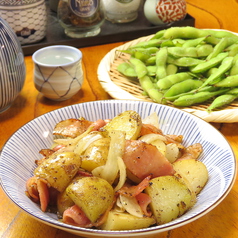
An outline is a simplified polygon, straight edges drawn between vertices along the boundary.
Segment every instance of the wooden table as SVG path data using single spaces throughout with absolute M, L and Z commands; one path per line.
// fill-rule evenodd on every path
M 112 49 L 124 43 L 120 42 L 111 44 L 82 48 L 83 58 L 83 68 L 85 76 L 85 80 L 82 89 L 79 93 L 69 100 L 61 102 L 54 102 L 44 98 L 38 93 L 34 87 L 33 80 L 33 64 L 31 56 L 25 57 L 27 72 L 26 82 L 23 89 L 9 110 L 0 115 L 0 149 L 13 133 L 24 124 L 38 116 L 55 109 L 74 104 L 79 103 L 97 100 L 112 99 L 102 88 L 97 78 L 97 68 L 99 63 L 106 53 Z M 189 224 L 171 231 L 165 232 L 155 238 L 201 238 L 233 238 L 238 237 L 238 184 L 237 180 L 232 190 L 220 205 L 203 217 Z M 37 221 L 22 211 L 10 201 L 0 188 L 0 234 L 1 238 L 21 238 L 72 238 L 76 236 L 49 226 Z M 188 13 L 196 19 L 196 27 L 201 28 L 220 28 L 238 32 L 238 21 L 237 17 L 238 11 L 238 3 L 234 0 L 227 1 L 221 0 L 214 1 L 210 0 L 187 0 L 188 9 Z M 238 154 L 238 123 L 218 124 L 212 123 L 225 137 L 231 145 L 237 157 Z

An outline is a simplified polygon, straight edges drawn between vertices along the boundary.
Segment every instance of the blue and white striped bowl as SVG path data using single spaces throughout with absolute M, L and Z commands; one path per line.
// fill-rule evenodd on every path
M 101 101 L 89 102 L 70 106 L 53 111 L 43 115 L 31 121 L 22 127 L 8 140 L 3 149 L 0 160 L 0 176 L 3 189 L 7 195 L 14 203 L 33 217 L 49 225 L 81 236 L 90 237 L 148 237 L 152 235 L 179 227 L 195 220 L 206 214 L 218 205 L 227 195 L 231 189 L 235 181 L 236 173 L 236 162 L 234 154 L 229 144 L 220 132 L 203 120 L 193 115 L 178 109 L 149 102 L 122 100 L 107 100 Z M 189 145 L 195 143 L 200 143 L 204 146 L 204 151 L 199 159 L 204 162 L 208 169 L 209 173 L 209 181 L 198 197 L 198 201 L 192 209 L 182 216 L 173 221 L 166 224 L 143 229 L 126 231 L 106 231 L 76 227 L 58 221 L 56 215 L 42 212 L 37 204 L 33 203 L 25 194 L 25 184 L 28 178 L 32 176 L 35 165 L 35 160 L 42 158 L 38 153 L 40 149 L 50 147 L 53 138 L 52 131 L 56 123 L 67 118 L 78 118 L 82 116 L 89 120 L 104 119 L 111 118 L 126 110 L 136 110 L 143 118 L 155 112 L 159 115 L 159 123 L 161 128 L 165 134 L 175 134 L 184 136 L 184 144 Z

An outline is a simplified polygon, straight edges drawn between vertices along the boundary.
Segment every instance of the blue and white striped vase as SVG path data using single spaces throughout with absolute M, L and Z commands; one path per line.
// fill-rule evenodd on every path
M 21 45 L 15 33 L 8 23 L 0 17 L 0 113 L 7 110 L 9 108 L 20 92 L 25 82 L 26 70 L 23 51 L 22 50 Z

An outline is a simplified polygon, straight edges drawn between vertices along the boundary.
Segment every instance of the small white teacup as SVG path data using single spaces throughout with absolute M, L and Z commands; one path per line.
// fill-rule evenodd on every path
M 81 89 L 84 77 L 82 67 L 82 54 L 80 50 L 74 47 L 63 45 L 55 45 L 42 48 L 36 51 L 32 56 L 34 64 L 34 82 L 36 89 L 46 97 L 52 100 L 59 101 L 67 100 L 77 93 Z

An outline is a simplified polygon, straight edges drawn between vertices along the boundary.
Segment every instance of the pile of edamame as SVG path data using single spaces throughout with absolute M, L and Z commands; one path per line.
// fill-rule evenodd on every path
M 238 96 L 238 36 L 227 31 L 203 29 L 198 29 L 194 27 L 187 26 L 185 27 L 173 27 L 159 31 L 149 40 L 140 42 L 122 51 L 131 55 L 129 60 L 118 65 L 117 70 L 126 77 L 130 77 L 137 78 L 145 94 L 151 98 L 154 102 L 166 104 L 172 104 L 178 107 L 187 107 L 196 104 L 211 102 L 206 111 L 210 112 L 215 109 L 219 109 L 235 100 Z

